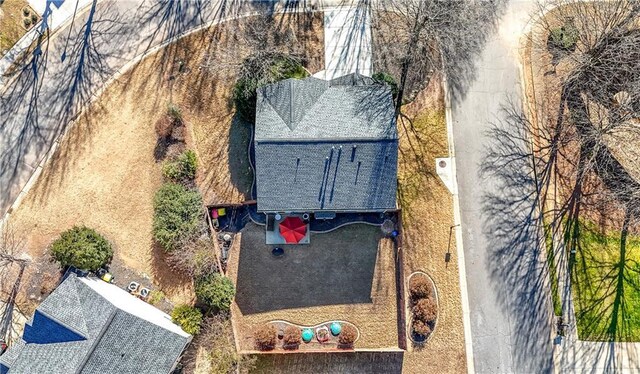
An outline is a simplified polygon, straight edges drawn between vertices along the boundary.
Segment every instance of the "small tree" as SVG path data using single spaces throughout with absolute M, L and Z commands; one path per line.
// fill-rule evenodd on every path
M 174 182 L 187 182 L 195 179 L 197 167 L 197 160 L 195 152 L 191 150 L 187 150 L 173 160 L 167 161 L 163 164 L 162 172 L 166 178 Z
M 271 324 L 266 324 L 258 327 L 254 332 L 253 336 L 256 348 L 263 351 L 270 350 L 274 349 L 276 344 L 277 334 L 276 328 Z
M 428 336 L 431 332 L 432 331 L 428 324 L 423 321 L 416 319 L 415 319 L 412 324 L 412 328 L 414 333 L 420 336 L 424 337 Z
M 287 326 L 284 331 L 284 335 L 283 340 L 285 348 L 291 347 L 289 348 L 297 348 L 301 343 L 301 329 L 295 326 Z
M 69 266 L 73 266 L 79 269 L 93 271 L 97 270 L 109 262 L 113 255 L 113 251 L 109 242 L 101 235 L 94 230 L 83 226 L 81 227 L 76 226 L 62 233 L 58 239 L 52 243 L 51 248 L 52 257 L 64 267 Z
M 235 289 L 233 284 L 230 279 L 218 273 L 217 273 L 196 279 L 195 292 L 197 297 L 204 303 L 221 311 L 229 311 L 233 299 L 235 295 Z
M 409 285 L 409 290 L 411 297 L 413 301 L 417 301 L 417 300 L 430 297 L 432 293 L 432 286 L 430 281 L 426 277 L 418 275 L 411 276 L 411 279 Z
M 195 335 L 199 333 L 203 317 L 201 311 L 194 307 L 187 305 L 179 305 L 171 311 L 171 316 L 174 323 L 178 324 L 184 331 L 192 335 Z
M 352 326 L 348 324 L 344 324 L 340 333 L 338 337 L 339 345 L 346 347 L 352 347 L 356 340 L 358 334 L 356 329 Z
M 413 309 L 414 317 L 418 320 L 425 322 L 431 322 L 435 320 L 437 316 L 437 304 L 430 298 L 424 298 L 426 299 L 421 299 L 417 301 Z
M 188 189 L 182 185 L 171 183 L 165 183 L 155 195 L 154 204 L 154 213 L 153 232 L 155 240 L 167 251 L 171 251 L 177 248 L 180 242 L 197 234 L 198 229 L 201 222 L 202 210 L 202 199 L 200 194 L 196 191 Z

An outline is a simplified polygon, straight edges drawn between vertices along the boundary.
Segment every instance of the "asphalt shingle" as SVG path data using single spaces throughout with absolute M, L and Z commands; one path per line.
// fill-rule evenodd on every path
M 151 311 L 152 306 L 134 298 L 116 287 L 95 279 L 79 279 L 74 275 L 70 275 L 37 309 L 53 320 L 76 332 L 83 329 L 82 336 L 86 339 L 77 341 L 42 344 L 29 343 L 22 340 L 10 347 L 8 351 L 0 357 L 0 364 L 9 369 L 7 374 L 72 373 L 168 373 L 190 340 L 190 336 L 172 325 L 168 328 L 159 325 L 157 315 L 153 322 L 141 317 Z M 126 302 L 140 315 L 135 315 L 122 309 L 122 298 L 131 298 Z M 28 324 L 30 328 L 39 328 L 33 324 L 36 320 L 32 319 Z M 98 284 L 90 282 L 102 282 Z
M 332 81 L 309 78 L 302 80 L 289 79 L 259 89 L 256 116 L 255 155 L 258 210 L 263 211 L 297 212 L 328 211 L 380 211 L 394 209 L 396 205 L 397 171 L 397 131 L 394 118 L 394 108 L 390 88 L 358 74 L 351 74 Z

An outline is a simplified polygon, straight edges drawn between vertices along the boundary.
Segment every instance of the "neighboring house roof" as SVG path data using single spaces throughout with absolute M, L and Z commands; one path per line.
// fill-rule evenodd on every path
M 358 74 L 352 74 L 329 81 L 311 77 L 303 80 L 289 79 L 258 89 L 255 136 L 256 180 L 258 211 L 378 211 L 394 209 L 396 205 L 397 171 L 397 151 L 398 143 L 393 101 L 390 88 Z
M 80 278 L 72 274 L 38 307 L 32 319 L 27 324 L 22 339 L 7 350 L 0 358 L 0 373 L 16 374 L 21 373 L 169 373 L 192 337 L 170 321 L 170 316 L 115 286 L 94 278 Z

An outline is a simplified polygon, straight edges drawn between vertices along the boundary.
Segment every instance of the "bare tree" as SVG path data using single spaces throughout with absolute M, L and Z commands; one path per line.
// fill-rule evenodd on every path
M 8 294 L 5 300 L 0 300 L 0 340 L 10 343 L 14 335 L 13 326 L 13 316 L 16 300 L 25 268 L 29 262 L 29 258 L 22 252 L 24 248 L 24 241 L 9 224 L 3 223 L 0 235 L 0 285 L 9 286 L 8 290 L 2 289 L 3 294 L 6 290 Z
M 454 98 L 463 96 L 469 83 L 475 75 L 474 60 L 481 51 L 501 12 L 504 1 L 474 1 L 406 0 L 377 1 L 372 9 L 374 56 L 374 69 L 392 74 L 398 82 L 398 94 L 396 106 L 396 115 L 400 114 L 400 108 L 404 103 L 409 102 L 426 86 L 434 73 L 441 72 L 446 76 Z
M 625 291 L 636 285 L 628 278 L 635 265 L 628 255 L 629 234 L 640 230 L 640 169 L 637 162 L 637 150 L 640 143 L 640 112 L 637 104 L 640 91 L 639 3 L 620 0 L 605 2 L 584 2 L 576 0 L 561 0 L 540 7 L 541 13 L 531 35 L 534 94 L 526 97 L 535 99 L 531 112 L 525 112 L 520 104 L 510 103 L 504 107 L 501 123 L 496 124 L 489 134 L 493 142 L 483 163 L 484 172 L 491 175 L 501 194 L 486 197 L 487 225 L 492 234 L 495 259 L 506 253 L 524 256 L 527 251 L 537 251 L 544 239 L 555 259 L 568 258 L 568 262 L 561 262 L 575 281 L 573 291 L 591 293 L 583 298 L 575 298 L 576 312 L 591 316 L 581 322 L 582 331 L 591 331 L 603 340 L 628 340 L 629 304 L 625 303 Z M 588 250 L 612 250 L 610 245 L 587 243 L 585 237 L 613 239 L 618 252 L 608 263 Z M 498 271 L 501 278 L 517 287 L 523 281 L 509 265 Z M 519 257 L 511 266 L 523 267 Z M 542 232 L 550 233 L 550 237 L 539 239 Z M 560 291 L 569 298 L 566 288 Z
M 193 278 L 198 278 L 212 273 L 221 271 L 218 267 L 215 255 L 215 248 L 209 237 L 203 237 L 196 240 L 189 240 L 170 253 L 168 260 L 169 265 L 176 270 Z
M 640 215 L 640 169 L 629 151 L 634 147 L 628 142 L 640 140 L 640 29 L 637 20 L 640 13 L 640 3 L 622 0 L 594 3 L 587 3 L 575 0 L 560 0 L 539 8 L 544 11 L 532 36 L 533 46 L 540 52 L 551 54 L 546 79 L 558 83 L 558 93 L 546 92 L 538 99 L 537 122 L 532 127 L 548 134 L 548 139 L 543 139 L 537 134 L 533 134 L 538 146 L 550 149 L 540 174 L 542 187 L 559 189 L 553 214 L 554 221 L 567 222 L 565 229 L 570 233 L 578 234 L 580 217 L 589 212 L 604 212 L 614 220 L 618 229 L 633 227 L 633 223 Z

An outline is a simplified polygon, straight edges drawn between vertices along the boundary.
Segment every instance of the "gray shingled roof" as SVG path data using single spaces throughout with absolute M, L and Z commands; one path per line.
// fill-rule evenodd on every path
M 288 79 L 259 89 L 256 115 L 255 154 L 257 202 L 260 211 L 374 211 L 390 210 L 396 208 L 397 168 L 397 132 L 394 119 L 394 110 L 391 92 L 388 86 L 377 84 L 369 78 L 354 74 L 329 81 L 309 77 L 302 80 Z
M 310 77 L 302 80 L 288 79 L 260 88 L 257 95 L 256 128 L 255 140 L 260 141 L 269 140 L 369 139 L 396 139 L 397 135 L 394 118 L 394 109 L 391 91 L 387 85 L 376 84 L 371 80 L 354 74 L 328 81 Z
M 20 342 L 12 346 L 4 355 L 0 356 L 0 364 L 9 368 L 8 374 L 67 373 L 168 373 L 190 339 L 120 309 L 75 276 L 71 275 L 36 309 L 48 317 L 81 334 L 86 340 L 68 342 L 41 344 Z M 28 324 L 32 326 L 33 319 Z

